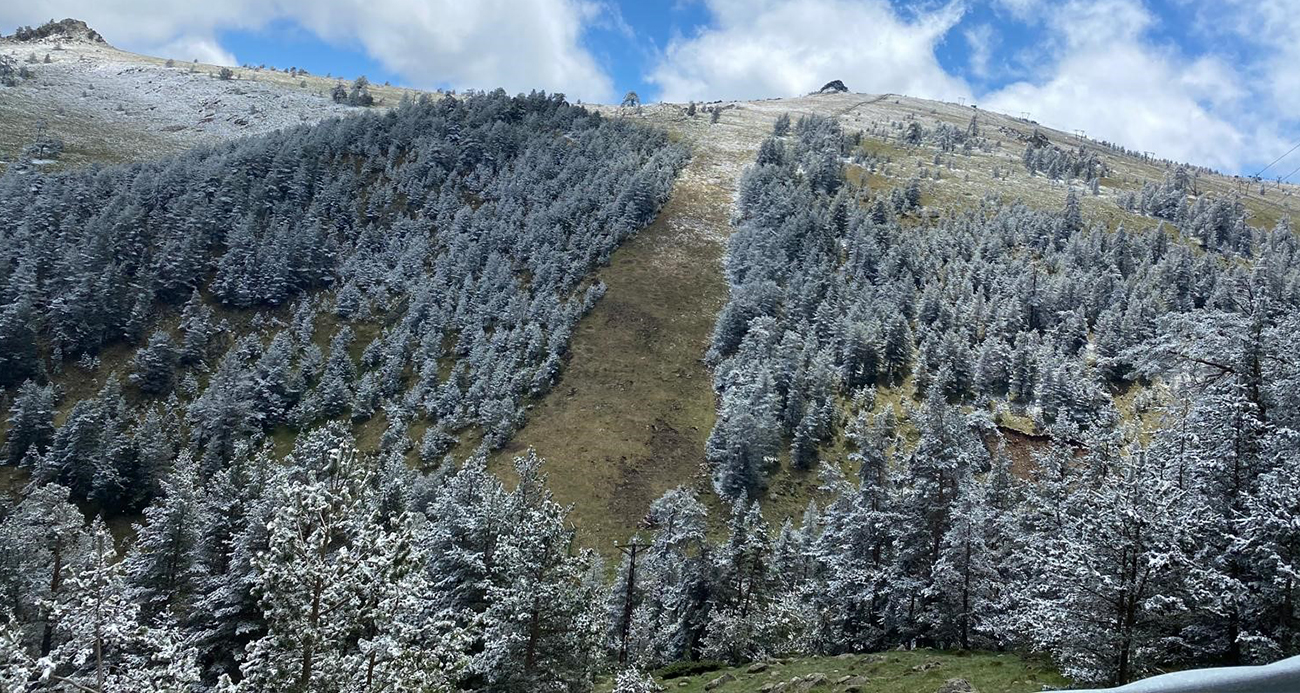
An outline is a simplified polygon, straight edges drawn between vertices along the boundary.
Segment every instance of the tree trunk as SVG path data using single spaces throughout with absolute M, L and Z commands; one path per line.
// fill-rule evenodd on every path
M 969 639 L 970 623 L 970 593 L 971 571 L 971 544 L 969 534 L 969 522 L 967 523 L 968 531 L 966 537 L 964 549 L 964 567 L 962 600 L 961 635 L 961 646 L 964 651 L 970 649 Z
M 56 534 L 53 550 L 53 567 L 50 585 L 50 598 L 54 601 L 61 586 L 62 558 L 62 537 Z M 43 629 L 40 653 L 42 657 L 49 655 L 52 648 L 53 626 L 53 616 L 50 612 L 46 617 Z
M 313 668 L 315 638 L 320 616 L 323 587 L 321 578 L 317 577 L 313 586 L 312 607 L 308 622 L 309 631 L 304 644 L 298 687 L 300 691 L 307 691 L 311 680 Z

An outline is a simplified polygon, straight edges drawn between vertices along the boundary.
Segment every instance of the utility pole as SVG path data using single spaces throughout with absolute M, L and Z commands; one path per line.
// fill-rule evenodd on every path
M 633 592 L 635 585 L 635 575 L 638 550 L 649 548 L 649 544 L 642 544 L 633 539 L 630 543 L 621 545 L 617 543 L 615 545 L 618 550 L 629 558 L 629 563 L 625 588 L 625 598 L 620 638 L 619 665 L 625 665 L 627 658 L 627 645 L 633 613 Z

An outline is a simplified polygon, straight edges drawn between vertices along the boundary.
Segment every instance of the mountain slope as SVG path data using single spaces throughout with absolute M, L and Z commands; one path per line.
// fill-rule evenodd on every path
M 13 87 L 0 87 L 0 162 L 15 162 L 24 148 L 44 134 L 62 139 L 65 147 L 58 165 L 73 166 L 96 162 L 121 162 L 179 152 L 197 145 L 257 134 L 356 112 L 356 108 L 334 103 L 329 93 L 340 81 L 303 72 L 235 68 L 229 80 L 218 79 L 221 67 L 189 61 L 180 55 L 174 60 L 123 52 L 100 40 L 87 39 L 85 31 L 70 33 L 59 31 L 40 38 L 0 37 L 0 54 L 32 73 Z M 393 106 L 409 91 L 372 85 L 371 92 L 381 104 Z
M 396 686 L 583 690 L 622 653 L 646 669 L 705 658 L 733 664 L 720 690 L 762 685 L 834 690 L 842 661 L 891 686 L 938 686 L 950 663 L 994 691 L 1060 681 L 1038 666 L 977 648 L 1044 651 L 1076 681 L 1123 681 L 1167 666 L 1264 660 L 1300 647 L 1292 585 L 1300 455 L 1297 240 L 1285 219 L 1295 192 L 1160 160 L 961 104 L 839 92 L 765 101 L 580 108 L 548 95 L 402 99 L 376 86 L 378 108 L 341 106 L 332 80 L 259 69 L 218 76 L 116 51 L 74 22 L 0 43 L 32 75 L 0 91 L 0 107 L 24 116 L 0 127 L 0 145 L 12 161 L 0 183 L 0 384 L 9 504 L 0 502 L 0 586 L 16 599 L 0 616 L 2 654 L 22 673 L 48 655 L 58 676 L 90 681 L 88 624 L 107 588 L 115 605 L 110 666 L 141 678 L 242 678 L 247 689 L 349 690 L 362 670 Z M 778 657 L 798 681 L 741 666 Z M 904 653 L 856 657 L 920 644 L 967 654 Z M 137 529 L 111 536 L 85 512 Z

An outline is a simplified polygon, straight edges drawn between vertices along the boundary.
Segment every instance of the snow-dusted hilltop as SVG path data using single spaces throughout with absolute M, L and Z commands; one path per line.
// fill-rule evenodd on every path
M 62 166 L 132 160 L 185 150 L 204 143 L 255 134 L 350 113 L 358 109 L 334 101 L 330 92 L 342 82 L 337 79 L 269 68 L 226 68 L 194 62 L 183 56 L 165 58 L 140 55 L 117 49 L 82 21 L 67 19 L 34 29 L 20 28 L 13 35 L 0 37 L 0 56 L 15 72 L 14 86 L 0 86 L 0 167 L 17 159 L 24 149 L 45 135 L 63 140 Z M 392 87 L 370 86 L 378 105 L 396 104 L 403 92 Z
M 52 21 L 35 28 L 29 27 L 19 27 L 10 38 L 19 42 L 34 44 L 47 43 L 69 43 L 106 44 L 104 38 L 96 31 L 92 29 L 83 21 L 70 18 L 66 18 L 57 22 Z

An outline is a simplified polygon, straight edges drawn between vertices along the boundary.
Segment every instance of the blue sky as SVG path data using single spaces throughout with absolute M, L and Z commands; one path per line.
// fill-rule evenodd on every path
M 37 0 L 0 6 L 0 28 L 70 16 L 84 19 L 120 48 L 184 59 L 307 68 L 310 72 L 425 88 L 540 89 L 563 92 L 573 99 L 609 102 L 634 89 L 646 100 L 680 101 L 791 96 L 811 91 L 830 79 L 842 79 L 854 92 L 891 92 L 972 103 L 1017 115 L 1025 111 L 1042 123 L 1231 172 L 1253 173 L 1300 138 L 1300 0 L 698 0 L 209 0 L 202 4 L 164 0 Z M 1281 161 L 1269 174 L 1284 174 L 1300 163 Z

